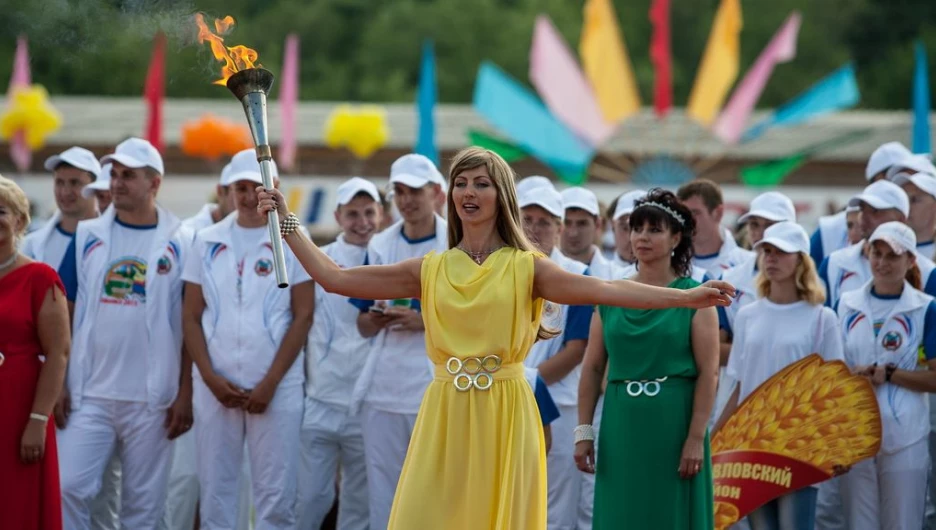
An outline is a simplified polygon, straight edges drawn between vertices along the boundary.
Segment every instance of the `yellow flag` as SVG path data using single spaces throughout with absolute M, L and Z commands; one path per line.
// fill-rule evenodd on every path
M 608 122 L 617 123 L 640 109 L 640 98 L 636 82 L 626 49 L 626 45 L 618 27 L 616 15 L 610 0 L 587 0 L 584 6 L 583 27 L 579 48 L 584 70 L 593 88 L 604 118 Z
M 738 74 L 740 58 L 740 33 L 742 26 L 742 18 L 740 0 L 722 0 L 716 14 L 704 54 L 698 70 L 687 108 L 687 114 L 706 126 L 710 125 L 715 119 Z

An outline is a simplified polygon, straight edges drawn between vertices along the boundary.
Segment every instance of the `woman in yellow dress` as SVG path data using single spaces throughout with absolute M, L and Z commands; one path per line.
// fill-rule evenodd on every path
M 435 378 L 425 392 L 394 501 L 389 529 L 466 529 L 543 530 L 546 526 L 546 482 L 544 436 L 532 390 L 524 377 L 523 360 L 535 339 L 553 336 L 556 332 L 540 327 L 540 313 L 545 300 L 568 305 L 611 305 L 636 308 L 703 307 L 729 304 L 735 289 L 722 281 L 687 290 L 654 287 L 627 281 L 606 281 L 593 277 L 568 273 L 536 251 L 523 234 L 511 167 L 495 153 L 470 147 L 458 153 L 450 165 L 448 195 L 449 251 L 389 265 L 341 269 L 298 230 L 299 220 L 288 212 L 282 193 L 258 188 L 260 211 L 278 211 L 284 239 L 307 271 L 325 290 L 351 297 L 375 299 L 420 298 L 425 327 L 428 356 L 435 365 Z

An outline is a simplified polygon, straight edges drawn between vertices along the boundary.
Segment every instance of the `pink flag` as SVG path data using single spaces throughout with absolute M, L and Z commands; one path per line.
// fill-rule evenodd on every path
M 800 12 L 794 11 L 776 33 L 735 90 L 732 96 L 713 126 L 714 134 L 729 145 L 737 144 L 741 137 L 745 126 L 776 64 L 790 61 L 795 57 L 797 36 L 801 21 Z
M 279 153 L 279 166 L 287 171 L 295 168 L 297 148 L 296 129 L 295 125 L 297 108 L 299 67 L 299 40 L 297 35 L 291 34 L 286 38 L 284 57 L 282 81 L 279 99 L 282 130 Z
M 12 103 L 12 95 L 15 89 L 30 87 L 31 78 L 26 36 L 19 36 L 17 42 L 11 79 L 7 92 L 7 103 Z M 24 172 L 30 167 L 32 155 L 25 138 L 25 131 L 19 131 L 10 139 L 10 156 L 15 165 L 20 172 Z
M 539 15 L 536 21 L 530 53 L 530 79 L 551 112 L 564 124 L 580 137 L 594 147 L 600 146 L 614 131 L 614 126 L 605 122 L 592 89 L 570 50 L 547 16 Z

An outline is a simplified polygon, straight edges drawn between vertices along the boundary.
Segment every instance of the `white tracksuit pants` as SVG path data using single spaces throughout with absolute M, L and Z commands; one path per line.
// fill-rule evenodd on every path
M 406 454 L 417 416 L 416 414 L 402 414 L 377 410 L 366 404 L 361 409 L 362 432 L 364 443 L 367 481 L 369 495 L 370 530 L 385 530 L 388 524 L 395 492 L 402 470 Z
M 114 451 L 105 469 L 99 493 L 95 496 L 90 505 L 91 523 L 91 528 L 95 530 L 119 530 L 120 494 L 120 459 L 118 451 Z M 57 429 L 57 439 L 60 440 L 62 436 L 61 431 Z
M 585 480 L 584 473 L 577 469 L 574 459 L 574 429 L 578 422 L 578 411 L 576 405 L 559 405 L 560 416 L 551 424 L 552 436 L 552 445 L 547 458 L 547 490 L 548 494 L 547 525 L 548 530 L 576 530 L 578 523 L 580 501 Z
M 256 527 L 260 530 L 296 528 L 296 486 L 299 457 L 299 432 L 302 419 L 302 386 L 279 387 L 264 414 L 249 414 L 241 409 L 230 409 L 223 406 L 199 378 L 194 380 L 194 404 L 196 445 L 196 462 L 201 492 L 200 513 L 202 530 L 229 530 L 235 526 L 239 509 L 239 489 L 242 473 L 245 445 L 250 462 L 252 489 L 257 515 Z
M 847 474 L 840 476 L 840 488 L 847 527 L 851 529 L 874 530 L 920 530 L 924 524 L 926 501 L 926 491 L 929 472 L 929 461 L 928 440 L 924 439 L 893 454 L 879 454 L 875 457 L 858 463 Z
M 60 432 L 59 449 L 63 518 L 63 527 L 72 530 L 87 530 L 91 528 L 91 503 L 101 489 L 103 475 L 113 452 L 118 450 L 121 466 L 121 488 L 120 523 L 122 528 L 135 529 L 153 529 L 158 526 L 164 508 L 171 460 L 171 445 L 165 428 L 166 410 L 151 410 L 143 403 L 85 398 L 80 408 L 72 412 L 67 427 Z
M 582 473 L 583 480 L 581 490 L 578 512 L 578 530 L 592 530 L 594 497 L 595 474 Z M 603 411 L 603 406 L 604 394 L 601 394 L 597 402 L 592 422 L 596 440 L 594 445 L 595 449 L 595 457 L 597 461 L 598 449 L 598 439 Z M 575 418 L 578 425 L 578 413 L 576 408 Z M 573 444 L 574 442 L 574 432 L 573 434 Z
M 300 455 L 301 463 L 298 488 L 299 529 L 318 529 L 331 509 L 335 499 L 336 479 L 340 470 L 339 505 L 337 530 L 367 530 L 369 523 L 368 495 L 364 445 L 359 417 L 350 414 L 348 410 L 306 397 L 300 437 L 301 442 Z
M 845 516 L 840 486 L 841 477 L 836 477 L 819 484 L 818 489 L 817 498 L 815 530 L 846 530 Z

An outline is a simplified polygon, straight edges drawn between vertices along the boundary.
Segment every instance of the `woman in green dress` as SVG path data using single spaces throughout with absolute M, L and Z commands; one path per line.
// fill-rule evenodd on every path
M 579 423 L 575 435 L 575 459 L 580 470 L 596 474 L 593 530 L 629 528 L 663 530 L 711 530 L 713 526 L 713 491 L 707 422 L 714 402 L 719 362 L 717 314 L 714 309 L 693 310 L 687 309 L 646 310 L 599 306 L 593 318 L 579 389 Z M 630 217 L 631 241 L 637 260 L 637 273 L 629 279 L 644 284 L 686 289 L 700 285 L 690 278 L 694 224 L 692 215 L 669 191 L 653 190 L 639 202 Z M 600 435 L 601 456 L 596 467 L 594 430 L 591 423 L 607 365 L 608 377 Z

